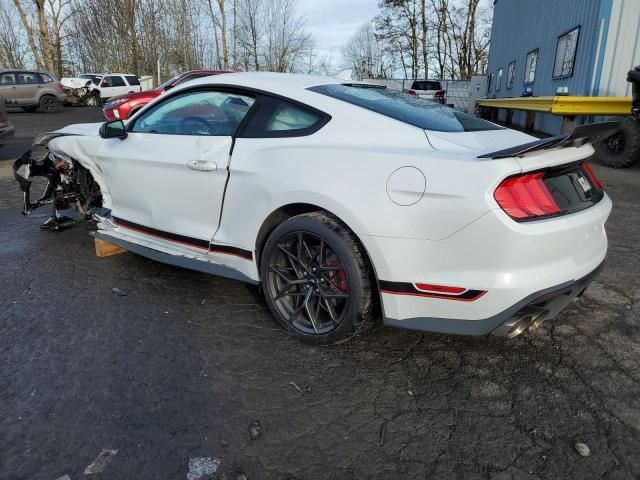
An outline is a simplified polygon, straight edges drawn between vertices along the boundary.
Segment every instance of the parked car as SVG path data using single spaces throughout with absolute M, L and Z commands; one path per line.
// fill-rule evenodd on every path
M 54 76 L 47 72 L 28 70 L 0 70 L 0 95 L 5 97 L 7 105 L 19 107 L 26 111 L 31 112 L 35 111 L 39 109 L 44 112 L 57 112 L 60 104 L 66 99 L 60 83 Z
M 43 203 L 76 205 L 99 221 L 95 237 L 162 262 L 261 285 L 268 305 L 282 328 L 311 344 L 329 344 L 346 339 L 371 324 L 377 311 L 388 325 L 418 330 L 477 335 L 491 332 L 512 337 L 555 316 L 585 289 L 597 274 L 608 250 L 604 225 L 613 204 L 585 161 L 594 153 L 588 140 L 611 128 L 610 124 L 577 127 L 570 136 L 539 140 L 430 101 L 378 86 L 323 77 L 266 73 L 241 73 L 203 78 L 175 87 L 128 121 L 74 125 L 38 137 L 35 143 L 48 146 L 49 156 L 39 160 L 23 154 L 13 169 L 28 200 L 29 175 L 47 175 L 58 183 L 47 190 L 51 196 L 24 207 L 28 211 Z M 55 230 L 59 211 L 48 223 Z
M 0 145 L 2 144 L 2 140 L 7 137 L 14 135 L 15 131 L 13 125 L 8 121 L 6 111 L 5 99 L 0 95 Z
M 414 80 L 410 89 L 406 89 L 405 93 L 417 96 L 421 98 L 429 99 L 445 105 L 446 97 L 446 92 L 442 87 L 440 81 L 434 80 Z
M 103 109 L 103 115 L 106 120 L 112 120 L 119 119 L 123 120 L 127 119 L 152 100 L 166 91 L 174 87 L 187 81 L 192 80 L 206 76 L 233 72 L 229 71 L 209 70 L 194 70 L 178 74 L 154 89 L 136 93 L 129 93 L 125 95 L 121 95 L 111 98 L 105 105 Z
M 69 103 L 76 104 L 81 104 L 89 106 L 99 106 L 101 102 L 106 101 L 113 97 L 129 93 L 140 92 L 142 89 L 138 77 L 133 74 L 127 74 L 114 73 L 110 74 L 85 74 L 78 77 L 63 78 L 61 81 L 67 95 Z

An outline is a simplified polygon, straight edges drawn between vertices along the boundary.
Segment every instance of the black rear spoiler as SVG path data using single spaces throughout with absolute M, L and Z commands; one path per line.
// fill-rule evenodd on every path
M 498 159 L 512 157 L 521 156 L 532 151 L 549 149 L 554 148 L 565 148 L 571 146 L 581 146 L 588 142 L 598 138 L 607 138 L 619 130 L 619 121 L 611 121 L 589 124 L 576 127 L 569 135 L 564 135 L 556 136 L 531 142 L 490 153 L 484 154 L 477 157 L 478 158 Z

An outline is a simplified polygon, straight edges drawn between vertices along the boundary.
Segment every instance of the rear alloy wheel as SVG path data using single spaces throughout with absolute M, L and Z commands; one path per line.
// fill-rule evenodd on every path
M 370 323 L 372 307 L 368 265 L 361 251 L 361 247 L 350 232 L 334 218 L 324 213 L 315 212 L 290 218 L 277 227 L 266 242 L 261 259 L 261 275 L 266 301 L 279 324 L 287 331 L 303 341 L 315 345 L 326 345 L 335 343 L 355 335 Z
M 630 166 L 640 159 L 640 120 L 630 117 L 625 117 L 620 123 L 620 130 L 609 137 L 594 143 L 594 148 L 596 152 L 596 157 L 603 165 L 615 168 L 625 168 Z
M 58 100 L 55 96 L 49 95 L 45 95 L 40 98 L 39 107 L 40 111 L 48 113 L 54 113 L 58 111 L 59 105 Z

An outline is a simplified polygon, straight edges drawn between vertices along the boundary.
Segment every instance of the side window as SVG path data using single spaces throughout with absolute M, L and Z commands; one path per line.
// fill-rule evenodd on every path
M 36 84 L 40 83 L 38 74 L 30 72 L 22 72 L 17 74 L 17 83 L 20 84 L 24 84 L 29 85 Z
M 140 85 L 138 77 L 134 75 L 126 75 L 125 77 L 129 85 L 133 86 L 137 86 Z
M 526 85 L 534 83 L 537 63 L 538 57 L 538 51 L 537 49 L 528 53 L 526 59 L 524 77 L 524 84 Z
M 256 111 L 239 136 L 247 138 L 289 137 L 310 135 L 327 123 L 331 117 L 314 109 L 280 99 L 264 96 L 259 99 Z
M 514 81 L 515 73 L 515 60 L 508 65 L 507 78 L 507 80 L 506 85 L 507 89 L 511 89 L 513 85 Z
M 0 75 L 0 85 L 15 85 L 16 83 L 16 78 L 14 73 L 4 73 Z
M 53 82 L 53 80 L 51 76 L 47 74 L 41 73 L 40 76 L 42 80 L 42 83 L 49 83 Z
M 569 32 L 559 37 L 557 43 L 555 60 L 553 74 L 553 78 L 569 77 L 573 75 L 574 66 L 580 27 L 577 27 Z
M 171 97 L 138 117 L 132 127 L 130 132 L 179 135 L 216 136 L 229 136 L 233 134 L 244 117 L 253 104 L 255 99 L 248 96 L 228 92 L 210 91 L 197 91 L 184 93 Z
M 115 87 L 126 86 L 126 84 L 121 76 L 110 76 L 105 78 L 109 81 L 109 86 Z
M 265 131 L 303 130 L 310 127 L 319 121 L 319 116 L 309 111 L 299 107 L 285 103 L 281 103 L 275 110 L 271 116 L 265 127 Z

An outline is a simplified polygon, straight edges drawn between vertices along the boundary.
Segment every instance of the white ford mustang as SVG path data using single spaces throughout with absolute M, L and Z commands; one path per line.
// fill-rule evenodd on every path
M 279 324 L 298 338 L 314 344 L 331 344 L 359 332 L 379 314 L 388 325 L 418 330 L 476 335 L 491 333 L 513 336 L 554 316 L 585 289 L 606 257 L 607 241 L 604 226 L 612 204 L 585 161 L 594 152 L 588 140 L 611 127 L 607 124 L 579 127 L 569 136 L 540 140 L 434 103 L 381 87 L 327 78 L 267 73 L 237 73 L 200 79 L 180 85 L 147 106 L 127 122 L 75 125 L 39 137 L 35 143 L 49 147 L 45 157 L 38 159 L 25 153 L 13 167 L 25 195 L 25 212 L 53 200 L 57 213 L 44 225 L 57 230 L 70 224 L 57 210 L 73 203 L 99 221 L 96 237 L 159 261 L 262 285 L 266 300 Z M 34 175 L 48 175 L 51 185 L 41 200 L 31 203 L 28 194 L 30 181 Z

